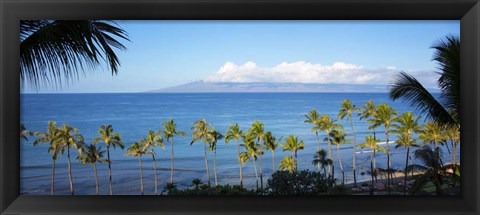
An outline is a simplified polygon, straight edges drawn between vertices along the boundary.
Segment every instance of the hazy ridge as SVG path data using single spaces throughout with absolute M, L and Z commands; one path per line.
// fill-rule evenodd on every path
M 388 92 L 388 87 L 384 85 L 366 84 L 367 85 L 351 84 L 322 84 L 300 83 L 285 83 L 263 82 L 238 83 L 230 82 L 215 82 L 195 81 L 186 84 L 170 87 L 147 91 L 152 93 L 171 92 L 183 92 L 187 93 L 196 92 Z

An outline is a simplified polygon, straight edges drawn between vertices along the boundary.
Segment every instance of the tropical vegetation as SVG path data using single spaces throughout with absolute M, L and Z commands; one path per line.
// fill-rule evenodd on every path
M 152 155 L 154 182 L 154 193 L 158 195 L 157 160 L 157 148 L 165 149 L 168 142 L 171 150 L 170 165 L 170 180 L 165 184 L 160 194 L 177 195 L 226 195 L 230 194 L 251 195 L 324 195 L 360 193 L 367 190 L 372 194 L 383 189 L 376 176 L 382 174 L 386 178 L 388 193 L 419 194 L 431 183 L 435 188 L 435 194 L 442 195 L 445 189 L 446 179 L 451 180 L 451 188 L 461 182 L 454 179 L 460 176 L 457 152 L 460 143 L 459 94 L 459 54 L 460 42 L 458 37 L 449 36 L 432 46 L 435 51 L 434 60 L 438 63 L 440 69 L 438 82 L 441 92 L 438 98 L 434 96 L 414 77 L 404 72 L 398 74 L 390 89 L 389 95 L 393 100 L 402 99 L 416 109 L 417 116 L 412 112 L 400 112 L 385 102 L 377 105 L 371 100 L 359 107 L 347 98 L 342 102 L 336 118 L 328 114 L 321 114 L 314 108 L 304 115 L 304 122 L 311 126 L 308 132 L 315 132 L 316 143 L 304 141 L 294 134 L 289 134 L 285 140 L 274 136 L 260 120 L 255 120 L 244 132 L 238 123 L 231 124 L 223 133 L 220 127 L 214 128 L 205 118 L 195 121 L 191 128 L 190 143 L 203 142 L 203 155 L 205 163 L 206 184 L 199 178 L 193 179 L 191 188 L 180 189 L 174 179 L 174 136 L 188 136 L 184 131 L 180 131 L 172 118 L 161 123 L 163 127 L 160 131 L 149 130 L 139 141 L 131 143 L 124 155 L 139 158 L 140 182 L 140 194 L 145 194 L 142 155 Z M 71 79 L 78 72 L 77 67 L 96 66 L 101 51 L 105 55 L 113 73 L 117 72 L 118 60 L 110 46 L 123 49 L 123 45 L 106 33 L 122 38 L 127 39 L 124 31 L 105 22 L 89 21 L 75 23 L 78 29 L 71 27 L 73 20 L 67 25 L 68 21 L 21 21 L 21 76 L 36 86 L 45 81 L 58 82 Z M 55 195 L 55 174 L 57 157 L 66 153 L 69 188 L 71 196 L 75 193 L 71 159 L 71 151 L 78 153 L 77 161 L 84 165 L 92 164 L 95 180 L 95 193 L 99 195 L 99 179 L 96 166 L 104 163 L 108 166 L 109 184 L 109 194 L 113 195 L 112 165 L 115 160 L 111 158 L 110 149 L 124 148 L 125 144 L 119 132 L 114 132 L 112 125 L 102 125 L 98 130 L 98 136 L 94 138 L 92 144 L 87 144 L 79 129 L 67 124 L 57 127 L 57 122 L 49 121 L 45 131 L 28 131 L 24 124 L 20 124 L 20 139 L 28 142 L 33 135 L 33 146 L 48 144 L 48 152 L 52 157 L 51 184 L 50 194 Z M 239 161 L 239 185 L 220 184 L 217 175 L 217 145 L 224 138 L 226 144 L 235 139 L 236 153 L 231 156 Z M 357 184 L 357 147 L 368 150 L 368 155 L 360 158 L 370 160 L 370 186 L 365 189 Z M 398 171 L 392 168 L 391 144 L 405 149 L 405 156 L 401 158 L 403 170 Z M 266 151 L 271 151 L 272 171 L 264 188 L 262 161 Z M 254 173 L 245 173 L 255 176 L 256 189 L 248 190 L 244 183 L 243 167 L 252 164 Z M 368 134 L 363 142 L 357 144 L 354 121 L 368 124 Z M 306 158 L 300 152 L 312 146 L 316 146 L 311 163 L 316 167 L 316 171 L 310 171 L 301 160 Z M 350 165 L 343 162 L 339 150 L 351 147 L 352 153 L 351 175 L 343 168 Z M 215 185 L 211 187 L 208 153 L 213 153 L 213 169 Z M 443 144 L 453 156 L 450 164 L 445 163 L 441 147 Z M 379 151 L 383 153 L 378 156 L 386 156 L 385 169 L 377 167 L 376 158 Z M 280 147 L 286 154 L 279 162 L 275 162 L 275 153 Z M 53 38 L 58 31 L 65 31 L 71 38 Z M 339 165 L 341 180 L 335 175 L 336 161 Z M 404 171 L 398 186 L 396 173 Z M 333 155 L 332 145 L 337 147 L 337 160 Z M 350 126 L 345 129 L 340 123 L 342 119 Z M 347 184 L 345 180 L 351 177 L 353 184 Z M 55 53 L 61 48 L 66 53 Z M 414 160 L 409 156 L 414 149 Z M 106 150 L 101 147 L 99 143 L 105 144 Z M 86 31 L 90 34 L 76 35 Z

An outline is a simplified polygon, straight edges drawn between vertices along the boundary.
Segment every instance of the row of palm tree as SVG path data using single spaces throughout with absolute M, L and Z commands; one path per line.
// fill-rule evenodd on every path
M 390 133 L 398 134 L 395 142 L 397 147 L 405 147 L 407 152 L 405 163 L 405 182 L 407 178 L 407 168 L 410 162 L 410 148 L 417 146 L 413 135 L 417 134 L 424 143 L 433 143 L 435 151 L 439 144 L 444 144 L 448 139 L 452 143 L 454 158 L 452 163 L 456 164 L 456 152 L 459 142 L 459 130 L 451 130 L 456 127 L 443 126 L 431 121 L 421 126 L 419 122 L 420 117 L 415 117 L 413 113 L 407 112 L 397 117 L 397 111 L 385 104 L 380 104 L 377 108 L 372 101 L 368 101 L 362 108 L 358 108 L 345 99 L 337 119 L 333 119 L 327 114 L 319 116 L 315 109 L 306 114 L 307 122 L 312 124 L 317 137 L 317 148 L 319 144 L 318 131 L 324 130 L 328 135 L 323 139 L 328 145 L 328 158 L 325 158 L 326 151 L 318 150 L 313 160 L 314 165 L 322 168 L 327 176 L 326 168 L 329 167 L 328 176 L 333 179 L 334 175 L 332 145 L 336 146 L 338 159 L 342 176 L 342 184 L 345 184 L 345 174 L 340 154 L 340 145 L 352 142 L 337 120 L 347 115 L 351 126 L 353 126 L 352 117 L 355 111 L 364 110 L 357 114 L 361 119 L 366 119 L 374 133 L 366 137 L 365 142 L 358 144 L 358 147 L 371 149 L 370 160 L 371 164 L 372 186 L 376 175 L 376 151 L 387 153 L 387 178 L 390 185 L 389 137 Z M 204 141 L 204 154 L 208 184 L 210 185 L 210 179 L 207 150 L 213 153 L 215 187 L 218 185 L 218 181 L 216 165 L 216 147 L 219 140 L 225 138 L 226 145 L 235 138 L 237 147 L 237 158 L 239 162 L 240 177 L 240 185 L 243 186 L 243 167 L 251 158 L 254 167 L 256 182 L 263 190 L 262 177 L 262 167 L 261 158 L 264 154 L 264 150 L 270 150 L 272 154 L 272 171 L 275 172 L 275 150 L 280 146 L 286 151 L 290 151 L 292 155 L 284 157 L 279 166 L 281 170 L 290 171 L 298 171 L 298 159 L 297 152 L 305 147 L 304 142 L 293 135 L 289 135 L 283 144 L 269 131 L 265 131 L 264 124 L 255 120 L 247 131 L 243 132 L 238 124 L 231 125 L 224 135 L 217 131 L 206 119 L 196 121 L 192 127 L 192 139 L 191 144 L 198 141 Z M 47 143 L 51 144 L 48 150 L 52 157 L 52 186 L 51 193 L 54 194 L 55 161 L 59 153 L 63 155 L 66 149 L 68 158 L 68 173 L 71 193 L 74 194 L 74 189 L 71 171 L 70 154 L 70 148 L 76 149 L 80 155 L 76 159 L 83 164 L 92 164 L 94 170 L 96 185 L 96 193 L 98 194 L 98 180 L 96 163 L 107 163 L 109 171 L 110 194 L 113 194 L 112 187 L 112 173 L 110 153 L 110 147 L 114 149 L 118 146 L 123 149 L 124 145 L 118 132 L 114 132 L 112 125 L 104 125 L 100 127 L 98 137 L 94 138 L 92 144 L 85 144 L 83 136 L 79 134 L 78 130 L 65 124 L 58 129 L 55 122 L 49 122 L 47 132 L 29 132 L 21 124 L 20 135 L 25 138 L 30 134 L 40 137 L 33 144 Z M 172 143 L 170 183 L 173 183 L 174 161 L 174 137 L 178 135 L 186 137 L 185 132 L 177 130 L 173 118 L 162 123 L 164 130 L 156 131 L 150 130 L 145 137 L 134 143 L 127 149 L 126 155 L 139 157 L 141 178 L 141 191 L 143 195 L 143 184 L 142 155 L 152 155 L 155 185 L 155 194 L 158 194 L 158 184 L 155 147 L 165 148 L 165 141 Z M 387 147 L 386 149 L 378 145 L 380 141 L 376 137 L 374 128 L 384 125 Z M 106 151 L 96 145 L 102 141 L 106 146 Z M 437 160 L 441 159 L 441 155 L 437 153 Z M 257 159 L 260 165 L 257 170 Z M 108 157 L 104 158 L 105 151 Z
M 371 151 L 371 164 L 372 186 L 377 171 L 375 159 L 375 155 L 377 151 L 384 152 L 387 156 L 387 181 L 390 194 L 392 175 L 390 147 L 390 134 L 397 134 L 395 143 L 397 147 L 403 147 L 406 149 L 405 172 L 406 173 L 410 160 L 410 148 L 418 146 L 412 135 L 416 134 L 426 143 L 434 143 L 434 149 L 437 149 L 439 143 L 445 144 L 447 140 L 451 141 L 454 155 L 453 164 L 457 164 L 456 152 L 459 142 L 459 126 L 441 125 L 435 121 L 430 121 L 424 125 L 419 125 L 420 116 L 415 117 L 413 113 L 408 112 L 398 115 L 396 110 L 392 108 L 387 104 L 379 104 L 377 108 L 372 100 L 366 102 L 365 105 L 359 108 L 352 104 L 350 100 L 346 99 L 342 103 L 337 119 L 332 119 L 329 114 L 319 115 L 315 108 L 305 115 L 305 123 L 312 123 L 312 130 L 315 134 L 317 138 L 317 150 L 319 147 L 319 137 L 318 133 L 323 130 L 327 133 L 327 137 L 323 140 L 327 142 L 328 154 L 328 160 L 319 161 L 323 154 L 318 151 L 313 161 L 318 168 L 323 165 L 330 167 L 328 174 L 332 178 L 334 174 L 334 166 L 332 148 L 332 144 L 337 146 L 338 158 L 340 169 L 342 172 L 342 185 L 345 181 L 345 176 L 339 150 L 340 145 L 346 143 L 353 143 L 353 157 L 352 161 L 354 185 L 356 187 L 356 139 L 353 124 L 353 119 L 352 115 L 356 112 L 360 120 L 367 119 L 367 123 L 370 124 L 369 129 L 373 131 L 373 136 L 370 135 L 366 137 L 365 142 L 357 146 L 363 148 L 369 148 Z M 353 142 L 346 139 L 347 135 L 340 124 L 336 121 L 346 117 L 350 123 L 353 138 Z M 385 135 L 386 149 L 379 146 L 380 141 L 376 136 L 376 128 L 383 126 Z M 436 159 L 441 160 L 440 154 L 438 154 Z M 405 182 L 407 179 L 407 173 L 405 175 Z

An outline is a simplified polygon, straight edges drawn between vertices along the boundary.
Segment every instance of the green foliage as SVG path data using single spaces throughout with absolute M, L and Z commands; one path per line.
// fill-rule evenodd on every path
M 312 195 L 323 194 L 327 191 L 327 187 L 328 183 L 334 184 L 334 180 L 327 181 L 325 175 L 317 172 L 313 172 L 308 170 L 305 170 L 298 172 L 278 171 L 274 173 L 267 183 L 266 193 L 269 195 Z
M 336 185 L 331 188 L 329 188 L 328 193 L 328 195 L 351 195 L 352 193 L 352 192 L 351 188 L 345 185 Z
M 192 189 L 190 188 L 180 190 L 176 189 L 177 188 L 171 190 L 168 194 L 171 195 L 257 195 L 257 191 L 253 190 L 248 190 L 238 185 L 231 185 L 228 184 L 224 185 L 220 185 L 213 187 L 211 187 L 207 185 L 202 185 L 197 188 L 196 187 Z
M 175 183 L 167 183 L 164 187 L 162 191 L 162 195 L 164 193 L 169 193 L 167 194 L 172 195 L 176 193 L 177 191 L 178 193 L 177 184 Z
M 94 138 L 93 143 L 96 144 L 99 142 L 103 142 L 105 143 L 107 147 L 107 151 L 108 151 L 110 146 L 111 146 L 115 149 L 117 145 L 122 149 L 124 149 L 124 144 L 121 140 L 121 136 L 118 132 L 114 132 L 113 129 L 112 125 L 102 125 L 99 129 L 98 134 L 99 132 L 99 137 Z
M 193 138 L 190 144 L 191 146 L 194 142 L 198 141 L 202 141 L 205 143 L 207 142 L 209 138 L 210 126 L 207 122 L 206 119 L 201 119 L 203 120 L 199 120 L 195 121 L 195 122 L 191 129 L 192 130 L 191 137 Z
M 425 114 L 433 121 L 435 121 L 442 125 L 460 125 L 459 111 L 460 99 L 460 38 L 457 36 L 447 36 L 445 40 L 441 40 L 432 47 L 435 51 L 433 60 L 437 62 L 441 71 L 439 72 L 440 76 L 437 82 L 441 90 L 441 95 L 438 101 L 416 78 L 409 74 L 402 72 L 397 75 L 393 84 L 391 85 L 389 95 L 393 100 L 400 99 L 408 103 L 420 113 Z
M 296 160 L 289 156 L 285 156 L 284 159 L 282 159 L 279 165 L 280 170 L 285 171 L 292 172 L 296 171 L 297 162 Z
M 38 89 L 41 85 L 50 86 L 48 85 L 56 86 L 78 79 L 79 75 L 89 70 L 92 71 L 104 60 L 112 71 L 112 75 L 117 73 L 120 63 L 114 49 L 125 50 L 126 48 L 118 39 L 122 39 L 128 41 L 127 33 L 122 29 L 117 27 L 115 22 L 111 21 L 87 20 L 21 20 L 20 25 L 20 78 L 22 85 L 26 80 L 33 87 Z

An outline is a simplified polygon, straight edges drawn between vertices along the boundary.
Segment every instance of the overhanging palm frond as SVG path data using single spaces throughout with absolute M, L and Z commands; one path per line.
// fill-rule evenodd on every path
M 441 70 L 440 75 L 441 75 L 437 82 L 442 92 L 440 98 L 442 103 L 451 113 L 453 118 L 459 123 L 459 118 L 458 114 L 460 101 L 460 39 L 456 36 L 451 35 L 446 37 L 446 40 L 440 40 L 431 47 L 436 50 L 435 51 L 433 60 L 437 62 L 439 65 L 438 69 Z
M 120 63 L 117 56 L 112 48 L 123 50 L 127 49 L 115 37 L 129 41 L 125 30 L 115 26 L 115 22 L 111 21 L 71 20 L 22 20 L 20 24 L 20 74 L 22 85 L 26 80 L 34 88 L 38 89 L 43 84 L 49 84 L 55 86 L 60 86 L 63 82 L 67 84 L 77 79 L 80 73 L 84 74 L 84 68 L 92 69 L 100 64 L 100 59 L 103 59 L 109 66 L 113 74 L 117 74 Z
M 396 77 L 394 82 L 391 86 L 389 93 L 390 97 L 394 100 L 399 99 L 399 98 L 407 102 L 418 111 L 422 114 L 426 114 L 429 118 L 442 124 L 455 124 L 455 120 L 451 116 L 447 110 L 435 99 L 431 93 L 427 91 L 417 79 L 410 75 L 404 72 L 400 72 Z

